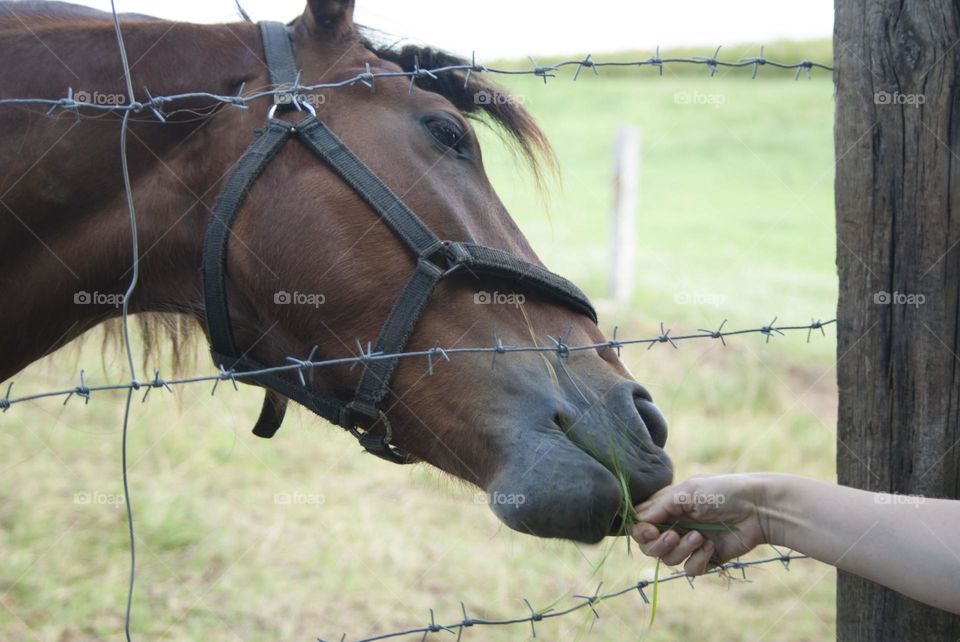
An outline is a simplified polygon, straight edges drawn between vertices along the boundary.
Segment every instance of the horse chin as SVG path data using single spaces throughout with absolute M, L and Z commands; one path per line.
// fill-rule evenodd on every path
M 663 451 L 651 453 L 648 459 L 627 462 L 630 499 L 623 498 L 624 485 L 619 477 L 598 460 L 577 446 L 558 431 L 542 431 L 509 449 L 506 461 L 487 488 L 487 496 L 492 510 L 502 522 L 513 530 L 545 538 L 561 538 L 587 543 L 597 543 L 607 535 L 623 535 L 623 519 L 625 512 L 672 481 L 672 466 Z

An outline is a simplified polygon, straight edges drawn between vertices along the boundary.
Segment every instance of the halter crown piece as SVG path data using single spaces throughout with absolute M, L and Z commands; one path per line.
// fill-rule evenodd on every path
M 206 322 L 212 357 L 217 366 L 238 373 L 262 370 L 267 367 L 248 356 L 236 346 L 228 308 L 226 281 L 228 242 L 232 225 L 246 197 L 265 167 L 291 137 L 312 152 L 356 192 L 416 259 L 418 265 L 395 302 L 379 334 L 374 351 L 388 355 L 402 352 L 437 283 L 448 275 L 467 272 L 470 276 L 506 279 L 545 294 L 596 321 L 596 314 L 586 296 L 573 284 L 559 276 L 498 249 L 462 242 L 440 240 L 373 172 L 308 109 L 309 115 L 295 123 L 277 119 L 275 114 L 302 108 L 295 93 L 299 74 L 287 26 L 277 21 L 259 24 L 271 84 L 282 91 L 276 93 L 266 126 L 258 131 L 232 171 L 216 201 L 204 242 L 202 268 Z M 295 401 L 327 420 L 350 431 L 367 451 L 394 463 L 410 463 L 411 455 L 391 445 L 392 432 L 385 410 L 391 378 L 399 356 L 366 361 L 353 399 L 347 401 L 317 392 L 279 373 L 261 373 L 245 378 L 267 389 L 265 401 L 253 432 L 260 437 L 272 437 L 282 424 L 287 398 Z M 378 422 L 383 423 L 383 436 L 371 432 Z

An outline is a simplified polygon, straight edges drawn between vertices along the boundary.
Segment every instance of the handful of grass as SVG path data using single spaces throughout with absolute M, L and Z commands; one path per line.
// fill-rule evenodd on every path
M 709 532 L 732 532 L 734 529 L 728 525 L 711 523 L 684 521 L 680 521 L 669 524 L 654 524 L 661 532 L 665 532 L 669 530 L 674 530 L 683 535 L 694 530 Z
M 637 518 L 629 499 L 630 495 L 627 477 L 616 465 L 612 471 L 618 480 L 621 490 L 622 505 L 619 514 L 620 521 L 623 534 L 628 534 L 630 527 L 638 522 Z M 704 532 L 731 532 L 735 529 L 727 525 L 722 524 L 688 521 L 678 521 L 670 524 L 654 524 L 662 532 L 675 529 L 681 536 L 691 531 L 696 530 Z M 650 629 L 653 625 L 657 614 L 659 580 L 661 560 L 657 559 L 652 583 Z M 628 536 L 627 540 L 628 552 L 630 549 L 630 539 Z

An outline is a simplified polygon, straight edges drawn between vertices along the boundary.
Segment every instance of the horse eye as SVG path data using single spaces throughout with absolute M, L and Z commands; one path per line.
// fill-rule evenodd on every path
M 462 144 L 464 137 L 464 133 L 459 125 L 448 119 L 432 119 L 425 122 L 426 127 L 433 138 L 441 145 L 458 153 L 463 153 Z

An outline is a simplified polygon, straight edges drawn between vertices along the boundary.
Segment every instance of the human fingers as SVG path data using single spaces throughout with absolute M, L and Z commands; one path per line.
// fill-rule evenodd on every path
M 676 546 L 680 543 L 681 537 L 676 531 L 668 530 L 661 534 L 654 540 L 640 543 L 640 549 L 646 555 L 652 557 L 662 557 L 673 551 Z
M 684 570 L 688 575 L 695 576 L 705 573 L 711 565 L 711 561 L 715 552 L 715 544 L 708 539 L 700 548 L 693 552 L 687 560 L 684 566 Z
M 702 534 L 696 531 L 690 531 L 681 537 L 678 543 L 672 550 L 665 554 L 660 556 L 663 562 L 669 566 L 674 566 L 678 565 L 704 545 L 705 539 Z

